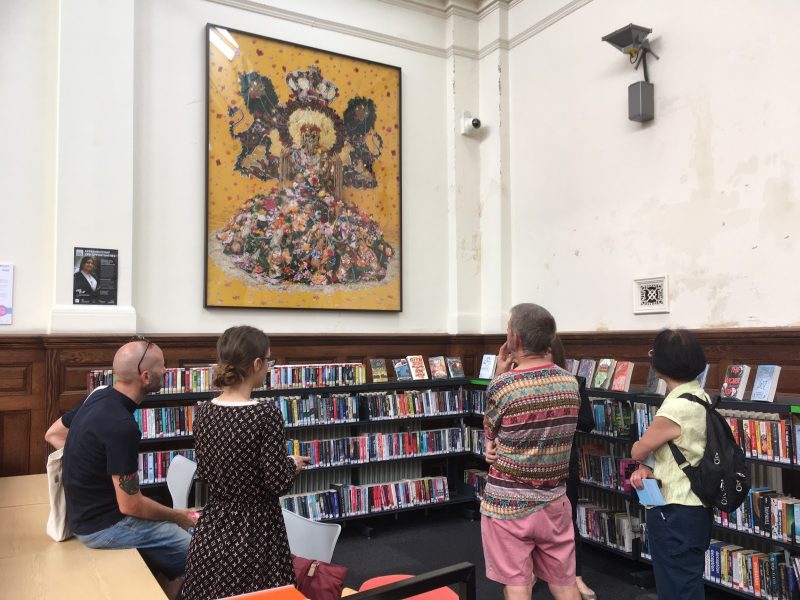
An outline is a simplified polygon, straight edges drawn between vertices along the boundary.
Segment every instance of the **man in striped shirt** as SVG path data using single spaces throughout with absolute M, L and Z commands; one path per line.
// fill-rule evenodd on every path
M 565 494 L 571 445 L 576 427 L 580 400 L 578 384 L 574 376 L 553 364 L 550 358 L 551 344 L 556 332 L 556 322 L 547 310 L 535 304 L 520 304 L 513 307 L 508 325 L 506 343 L 500 348 L 496 375 L 487 389 L 487 409 L 484 421 L 486 440 L 486 457 L 490 467 L 482 504 L 482 538 L 488 578 L 505 585 L 505 600 L 529 600 L 537 577 L 547 581 L 555 600 L 580 600 L 575 581 L 574 538 L 570 504 Z

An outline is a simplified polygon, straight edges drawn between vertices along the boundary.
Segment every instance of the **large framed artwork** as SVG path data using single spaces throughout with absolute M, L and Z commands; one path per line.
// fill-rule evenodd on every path
M 206 265 L 205 307 L 273 308 L 401 311 L 401 73 L 399 68 L 208 24 L 207 28 L 208 78 Z

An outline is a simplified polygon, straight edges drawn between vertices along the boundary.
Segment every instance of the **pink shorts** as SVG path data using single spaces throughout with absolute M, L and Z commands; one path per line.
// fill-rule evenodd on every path
M 518 586 L 530 585 L 540 578 L 554 585 L 571 585 L 575 583 L 575 544 L 570 502 L 565 495 L 536 512 L 520 519 L 504 520 L 481 516 L 481 528 L 487 578 L 505 585 Z

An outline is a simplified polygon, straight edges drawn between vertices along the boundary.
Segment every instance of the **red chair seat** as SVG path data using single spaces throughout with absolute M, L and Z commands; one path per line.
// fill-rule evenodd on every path
M 388 575 L 372 578 L 366 581 L 360 586 L 359 591 L 365 591 L 400 581 L 411 578 L 413 575 L 401 574 Z M 458 595 L 447 587 L 443 587 L 432 591 L 408 597 L 407 600 L 458 600 Z

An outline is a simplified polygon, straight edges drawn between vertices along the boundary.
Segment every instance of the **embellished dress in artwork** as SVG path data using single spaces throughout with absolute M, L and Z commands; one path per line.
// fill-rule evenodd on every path
M 278 497 L 290 491 L 295 479 L 295 462 L 287 456 L 282 417 L 273 405 L 254 401 L 237 405 L 216 404 L 212 401 L 200 407 L 194 422 L 194 433 L 196 442 L 197 476 L 208 484 L 209 499 L 198 522 L 190 545 L 185 583 L 180 596 L 185 600 L 210 600 L 279 586 L 296 584 L 285 526 Z

